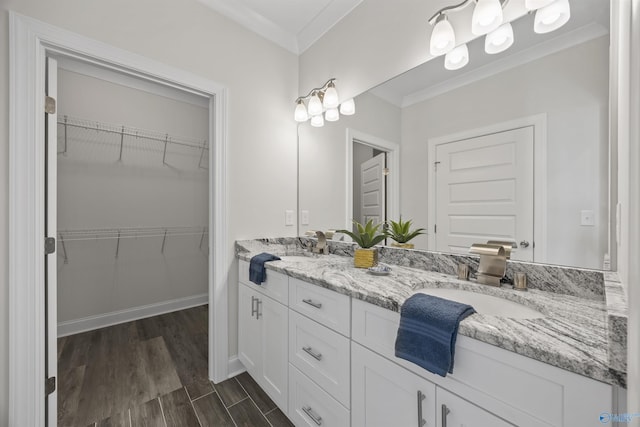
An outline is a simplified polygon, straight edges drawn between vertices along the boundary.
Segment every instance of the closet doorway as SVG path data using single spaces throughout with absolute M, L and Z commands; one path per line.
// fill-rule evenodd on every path
M 58 323 L 56 282 L 59 259 L 63 268 L 87 255 L 89 251 L 72 250 L 70 245 L 89 244 L 88 240 L 72 239 L 90 230 L 103 245 L 114 244 L 115 253 L 109 249 L 113 273 L 112 282 L 120 285 L 122 277 L 135 276 L 136 265 L 122 269 L 124 242 L 141 244 L 146 240 L 159 239 L 161 256 L 180 246 L 180 239 L 195 237 L 194 226 L 198 232 L 197 250 L 205 251 L 208 311 L 208 377 L 218 383 L 228 378 L 227 305 L 226 270 L 228 245 L 226 239 L 226 89 L 214 82 L 149 59 L 10 12 L 10 45 L 12 53 L 10 67 L 10 131 L 9 246 L 10 254 L 9 289 L 10 307 L 9 386 L 10 390 L 9 419 L 12 425 L 56 425 L 57 392 L 61 379 L 56 377 Z M 159 142 L 153 126 L 130 125 L 125 122 L 92 118 L 82 123 L 89 110 L 79 109 L 73 114 L 62 114 L 50 98 L 57 98 L 57 87 L 46 83 L 45 74 L 56 74 L 57 66 L 52 61 L 68 58 L 127 76 L 203 97 L 208 102 L 208 152 L 196 157 L 199 169 L 208 169 L 208 199 L 204 225 L 193 217 L 186 223 L 157 222 L 131 225 L 117 220 L 124 218 L 100 210 L 101 218 L 115 221 L 108 225 L 73 222 L 100 203 L 90 200 L 76 205 L 76 210 L 68 217 L 70 228 L 57 233 L 57 159 L 65 144 L 57 139 L 58 128 L 70 125 L 72 121 L 94 135 L 104 133 L 105 125 L 115 125 L 120 138 L 147 139 Z M 156 153 L 149 148 L 126 149 L 126 141 L 117 143 L 94 141 L 95 148 L 75 153 L 96 162 L 82 166 L 77 161 L 69 170 L 104 173 L 107 168 L 105 149 L 117 144 L 116 167 L 146 167 Z M 112 323 L 125 321 L 122 315 L 133 311 L 142 316 L 152 303 L 141 306 L 113 308 L 110 312 L 70 319 L 63 326 L 69 328 L 93 328 L 105 319 Z M 194 157 L 182 155 L 167 130 L 163 130 L 161 166 L 177 173 Z M 124 211 L 142 200 L 146 210 L 150 203 L 142 191 L 131 191 L 136 194 L 118 202 Z M 146 292 L 138 292 L 123 298 L 129 304 Z M 138 256 L 149 253 L 138 248 L 128 250 Z M 160 215 L 167 215 L 172 208 L 159 207 Z M 161 182 L 163 178 L 158 175 L 143 180 Z M 101 294 L 102 300 L 91 304 L 107 305 L 106 297 Z M 84 179 L 81 184 L 90 187 L 92 179 Z M 76 311 L 86 304 L 77 302 L 78 307 L 66 307 Z M 181 268 L 170 266 L 169 271 L 179 272 Z M 66 149 L 71 149 L 73 145 L 68 137 Z M 124 185 L 138 178 L 129 176 Z M 69 239 L 62 247 L 65 231 Z M 102 194 L 117 193 L 112 188 Z M 174 187 L 160 183 L 169 191 Z M 117 256 L 118 266 L 114 267 L 113 260 Z M 140 154 L 148 150 L 149 158 Z M 123 300 L 113 297 L 110 302 Z

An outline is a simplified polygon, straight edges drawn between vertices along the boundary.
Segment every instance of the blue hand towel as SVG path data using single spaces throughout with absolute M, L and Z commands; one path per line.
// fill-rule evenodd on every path
M 251 258 L 250 262 L 249 273 L 249 277 L 250 281 L 254 283 L 259 285 L 266 280 L 266 270 L 264 264 L 269 261 L 280 260 L 281 258 L 277 256 L 264 252 Z
M 453 372 L 455 345 L 459 324 L 464 318 L 476 312 L 472 306 L 425 294 L 417 293 L 406 300 L 401 309 L 401 318 L 395 345 L 395 356 L 407 360 L 443 377 Z

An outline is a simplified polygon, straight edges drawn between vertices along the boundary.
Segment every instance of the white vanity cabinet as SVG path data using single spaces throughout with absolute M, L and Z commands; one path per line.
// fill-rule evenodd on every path
M 239 325 L 238 348 L 238 356 L 248 372 L 281 409 L 286 413 L 288 402 L 288 313 L 286 293 L 279 292 L 282 288 L 287 289 L 288 285 L 288 276 L 269 270 L 267 277 L 268 286 L 264 287 L 242 281 L 242 276 L 239 284 L 238 319 Z M 248 272 L 248 263 L 244 262 L 239 268 Z

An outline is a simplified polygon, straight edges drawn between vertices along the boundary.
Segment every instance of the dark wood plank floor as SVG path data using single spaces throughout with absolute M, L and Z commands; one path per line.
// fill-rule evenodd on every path
M 123 427 L 150 426 L 154 427 L 265 426 L 270 427 L 292 426 L 287 418 L 249 375 L 245 373 L 215 385 L 208 380 L 208 306 L 201 306 L 61 338 L 58 342 L 59 389 L 58 394 L 58 425 L 62 427 L 111 426 Z

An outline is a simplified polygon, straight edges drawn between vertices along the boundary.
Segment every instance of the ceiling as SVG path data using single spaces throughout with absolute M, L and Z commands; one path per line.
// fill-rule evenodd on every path
M 296 54 L 301 54 L 364 0 L 197 0 L 252 31 Z

